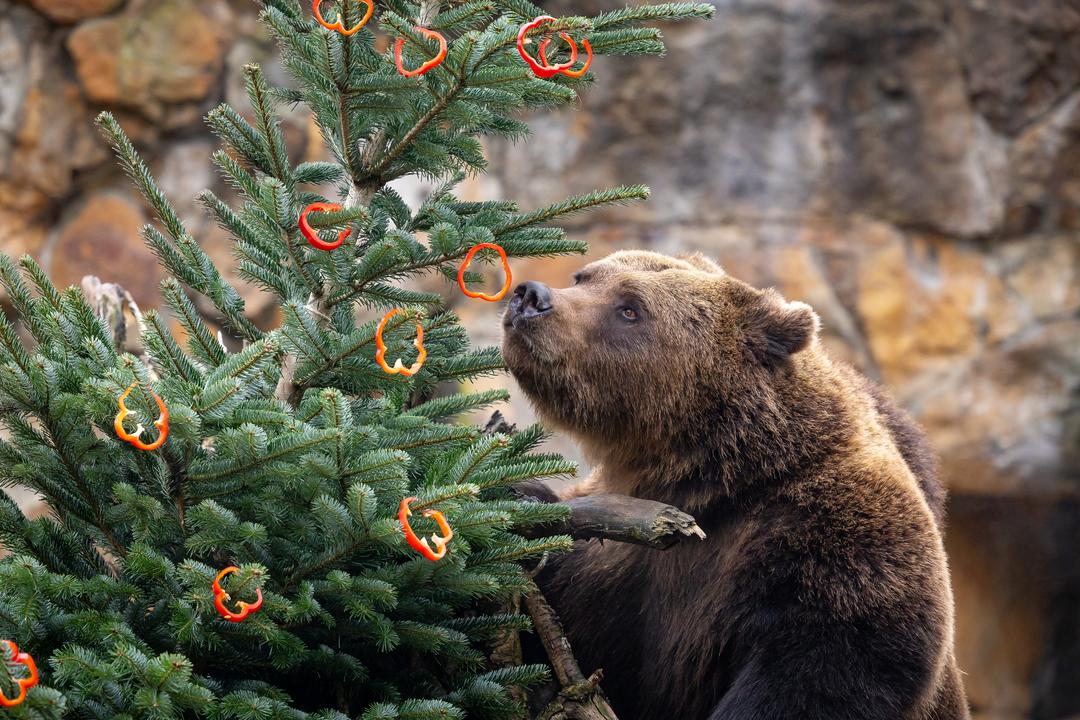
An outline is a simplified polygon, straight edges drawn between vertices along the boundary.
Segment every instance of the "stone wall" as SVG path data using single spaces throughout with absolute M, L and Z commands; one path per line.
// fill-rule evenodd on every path
M 468 188 L 475 196 L 510 198 L 528 207 L 599 186 L 644 182 L 655 190 L 651 202 L 573 219 L 570 229 L 591 243 L 590 257 L 623 247 L 703 251 L 749 282 L 773 286 L 819 310 L 831 349 L 886 385 L 925 425 L 941 453 L 951 496 L 948 536 L 958 611 L 958 649 L 977 716 L 985 720 L 1080 717 L 1080 565 L 1072 555 L 1080 543 L 1080 46 L 1080 5 L 1074 0 L 718 0 L 714 22 L 665 28 L 671 51 L 666 59 L 599 58 L 594 67 L 600 83 L 582 99 L 581 111 L 538 116 L 528 144 L 489 146 L 493 173 Z M 191 200 L 208 185 L 227 195 L 207 159 L 215 144 L 199 118 L 223 98 L 244 109 L 240 66 L 259 60 L 274 81 L 283 81 L 248 0 L 0 0 L 0 249 L 35 254 L 58 282 L 75 283 L 87 272 L 124 283 L 142 305 L 155 306 L 160 272 L 136 234 L 147 215 L 89 124 L 97 109 L 111 108 L 144 149 L 158 177 L 198 237 L 221 263 L 230 263 L 226 241 Z M 575 258 L 518 263 L 515 274 L 561 284 L 581 261 Z M 321 145 L 303 112 L 285 120 L 294 157 L 317 157 Z M 461 304 L 476 342 L 498 342 L 493 308 Z M 249 306 L 259 322 L 274 322 L 274 305 L 249 292 Z M 531 413 L 518 395 L 508 413 L 525 422 Z M 588 12 L 613 4 L 583 0 L 572 7 Z

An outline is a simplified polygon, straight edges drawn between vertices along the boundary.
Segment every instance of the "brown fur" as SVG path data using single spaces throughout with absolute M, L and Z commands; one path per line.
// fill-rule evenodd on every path
M 619 492 L 673 504 L 695 514 L 708 540 L 684 542 L 665 552 L 616 543 L 585 542 L 542 580 L 587 671 L 604 667 L 605 685 L 621 720 L 675 718 L 686 720 L 859 719 L 956 720 L 968 717 L 960 676 L 953 658 L 953 604 L 940 528 L 943 499 L 933 458 L 919 430 L 880 391 L 856 373 L 829 360 L 817 341 L 818 319 L 809 307 L 742 283 L 702 256 L 674 258 L 647 252 L 620 252 L 584 268 L 573 287 L 557 290 L 536 286 L 552 307 L 539 314 L 522 312 L 535 301 L 520 287 L 505 316 L 504 354 L 508 365 L 546 422 L 575 435 L 598 469 L 572 493 Z

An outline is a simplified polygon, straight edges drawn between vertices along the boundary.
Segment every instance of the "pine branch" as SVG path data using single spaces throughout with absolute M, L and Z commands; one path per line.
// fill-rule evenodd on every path
M 274 114 L 273 101 L 260 69 L 256 64 L 244 65 L 244 74 L 248 93 L 261 135 L 263 147 L 271 162 L 273 176 L 284 183 L 292 183 L 292 174 L 283 135 Z
M 66 445 L 61 438 L 61 434 L 57 421 L 46 412 L 40 418 L 46 431 L 50 446 L 75 484 L 86 505 L 93 513 L 93 518 L 88 522 L 99 530 L 107 543 L 109 551 L 114 553 L 121 557 L 125 557 L 127 553 L 127 548 L 114 533 L 97 498 L 88 485 L 75 460 L 69 456 L 66 450 Z
M 145 164 L 140 157 L 124 131 L 111 113 L 103 112 L 97 116 L 98 127 L 102 130 L 128 175 L 135 183 L 163 223 L 174 241 L 179 241 L 186 233 L 183 223 L 172 207 L 167 198 L 157 186 Z
M 483 408 L 496 402 L 504 402 L 509 400 L 509 393 L 501 389 L 497 389 L 467 394 L 457 394 L 433 399 L 415 406 L 409 410 L 409 414 L 434 419 L 440 419 Z
M 356 145 L 353 140 L 351 125 L 349 119 L 349 110 L 347 104 L 348 96 L 348 89 L 340 81 L 336 83 L 338 92 L 337 107 L 341 148 L 341 154 L 345 164 L 346 171 L 351 179 L 353 189 L 358 186 L 358 179 L 362 172 L 359 161 L 356 155 Z M 329 46 L 330 38 L 323 39 L 326 44 L 328 58 L 330 53 Z M 352 44 L 345 43 L 345 53 Z M 346 55 L 346 68 L 348 56 Z
M 440 96 L 414 124 L 399 141 L 394 144 L 373 166 L 366 170 L 365 177 L 370 182 L 375 182 L 381 185 L 384 181 L 382 176 L 401 155 L 432 122 L 446 109 L 463 86 L 460 80 L 452 85 L 450 89 Z
M 201 360 L 212 367 L 217 366 L 225 360 L 226 351 L 215 338 L 177 281 L 172 278 L 166 278 L 160 283 L 163 296 L 188 334 L 189 341 L 188 345 Z
M 630 23 L 654 21 L 675 22 L 696 19 L 712 19 L 715 15 L 715 7 L 707 3 L 697 3 L 682 2 L 638 6 L 602 13 L 593 18 L 593 30 L 610 30 Z
M 191 473 L 189 477 L 192 481 L 205 482 L 220 480 L 247 473 L 286 457 L 299 454 L 329 442 L 340 440 L 340 432 L 313 432 L 306 438 L 279 443 L 279 447 L 261 456 L 233 465 L 228 463 L 222 467 L 212 467 L 205 471 Z
M 168 200 L 155 183 L 147 167 L 114 117 L 110 113 L 104 112 L 97 117 L 97 123 L 111 145 L 125 170 L 151 205 L 169 233 L 172 243 L 151 228 L 146 237 L 152 248 L 172 272 L 208 298 L 233 329 L 249 340 L 257 340 L 262 334 L 243 314 L 244 303 L 237 290 L 224 281 L 210 259 L 191 237 Z
M 281 374 L 274 393 L 275 398 L 284 402 L 295 403 L 299 389 L 295 382 L 298 362 L 296 355 L 289 353 L 283 362 Z M 363 188 L 353 183 L 349 195 L 343 205 L 344 210 L 349 210 L 369 205 L 374 194 L 373 190 Z M 333 306 L 324 298 L 313 294 L 308 301 L 308 306 L 312 314 L 318 318 L 326 318 Z
M 556 218 L 604 205 L 615 204 L 627 204 L 631 202 L 648 199 L 650 192 L 646 186 L 638 185 L 634 186 L 623 186 L 601 191 L 596 191 L 572 197 L 544 208 L 520 215 L 493 230 L 497 238 L 513 231 L 550 221 Z

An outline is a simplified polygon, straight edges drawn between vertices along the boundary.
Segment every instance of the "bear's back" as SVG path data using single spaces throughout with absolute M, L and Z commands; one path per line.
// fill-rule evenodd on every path
M 860 376 L 864 389 L 873 400 L 881 421 L 889 431 L 893 441 L 908 467 L 917 480 L 939 528 L 943 529 L 945 514 L 946 491 L 939 477 L 939 465 L 937 457 L 924 433 L 908 413 L 898 407 L 882 388 L 874 383 Z

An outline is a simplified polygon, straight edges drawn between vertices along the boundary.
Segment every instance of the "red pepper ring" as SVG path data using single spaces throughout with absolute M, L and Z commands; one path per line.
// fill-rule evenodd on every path
M 517 48 L 521 56 L 530 67 L 535 75 L 540 78 L 547 79 L 571 67 L 576 63 L 578 51 L 577 44 L 567 38 L 570 44 L 570 57 L 567 62 L 557 65 L 551 65 L 539 62 L 527 52 L 524 46 L 529 32 L 542 24 L 555 21 L 555 17 L 544 15 L 522 25 L 517 35 Z M 560 33 L 565 37 L 565 33 Z
M 127 388 L 118 399 L 119 410 L 114 419 L 114 429 L 119 438 L 128 442 L 140 450 L 149 451 L 156 450 L 164 444 L 169 432 L 169 415 L 167 407 L 161 398 L 151 388 L 149 391 L 153 397 L 159 409 L 159 418 L 153 423 L 159 431 L 159 436 L 157 440 L 149 444 L 144 443 L 139 439 L 144 429 L 140 423 L 134 433 L 129 433 L 125 430 L 123 421 L 130 412 L 125 405 L 125 399 L 138 383 L 136 382 Z
M 400 504 L 398 518 L 408 544 L 429 560 L 436 561 L 445 556 L 448 544 L 452 539 L 454 535 L 453 531 L 442 512 L 434 509 L 425 509 L 422 514 L 435 520 L 442 535 L 432 535 L 430 539 L 437 549 L 433 551 L 428 544 L 428 538 L 419 538 L 412 529 L 408 519 L 412 514 L 409 504 L 419 498 L 414 496 L 403 499 Z
M 340 205 L 335 203 L 327 203 L 317 202 L 309 205 L 302 211 L 299 220 L 299 226 L 301 233 L 311 246 L 321 250 L 330 251 L 341 246 L 344 241 L 352 232 L 351 228 L 340 231 L 337 240 L 329 243 L 322 240 L 315 229 L 311 227 L 308 217 L 311 212 L 339 212 L 344 208 Z
M 491 302 L 497 302 L 505 296 L 512 284 L 512 275 L 506 253 L 501 246 L 490 243 L 480 243 L 470 249 L 458 271 L 458 284 L 464 294 L 468 297 L 481 299 Z M 505 283 L 499 292 L 493 295 L 474 292 L 467 289 L 465 285 L 464 275 L 476 252 L 484 248 L 496 250 L 500 255 L 505 275 Z
M 239 568 L 235 566 L 230 566 L 223 569 L 216 577 L 212 584 L 214 599 L 214 606 L 225 620 L 236 623 L 240 622 L 259 610 L 263 603 L 261 588 L 256 588 L 257 599 L 253 604 L 242 601 L 237 601 L 238 611 L 233 611 L 225 606 L 225 601 L 231 600 L 231 596 L 222 589 L 220 582 L 225 576 L 232 573 L 238 572 Z
M 3 640 L 10 651 L 12 656 L 9 662 L 25 666 L 29 673 L 25 678 L 11 678 L 18 689 L 18 695 L 13 698 L 7 698 L 0 690 L 0 707 L 10 708 L 19 705 L 25 700 L 28 689 L 37 685 L 39 681 L 39 674 L 34 660 L 29 654 L 21 652 L 15 642 L 8 640 Z
M 436 55 L 413 70 L 405 70 L 403 62 L 403 51 L 405 43 L 405 38 L 398 38 L 395 43 L 394 53 L 397 70 L 402 76 L 408 78 L 420 76 L 442 63 L 447 55 L 447 42 L 444 36 L 436 31 L 427 29 L 416 25 L 415 30 L 429 39 L 438 41 L 440 48 Z
M 335 23 L 328 23 L 322 16 L 320 9 L 323 0 L 314 0 L 313 5 L 313 11 L 314 19 L 322 26 L 330 30 L 334 30 L 345 36 L 350 36 L 358 32 L 371 18 L 374 10 L 374 0 L 356 0 L 367 5 L 368 7 L 367 11 L 359 23 L 352 28 L 347 30 L 344 26 L 342 17 L 340 13 Z
M 582 67 L 577 70 L 564 70 L 560 71 L 563 75 L 573 78 L 581 78 L 589 68 L 593 59 L 593 52 L 590 43 L 588 39 L 583 38 L 581 42 L 587 53 L 587 57 Z M 546 65 L 548 64 L 545 51 L 551 40 L 551 37 L 546 37 L 539 44 L 538 52 L 541 62 Z M 564 32 L 559 34 L 570 43 L 574 41 Z
M 426 360 L 427 352 L 423 342 L 424 333 L 423 327 L 419 321 L 416 322 L 417 336 L 413 344 L 418 350 L 418 358 L 411 367 L 405 369 L 400 358 L 396 360 L 392 367 L 387 364 L 385 358 L 386 346 L 382 335 L 388 320 L 400 310 L 395 308 L 384 315 L 377 328 L 375 337 L 377 350 L 375 358 L 380 367 L 388 374 L 399 374 L 409 377 L 417 373 Z

